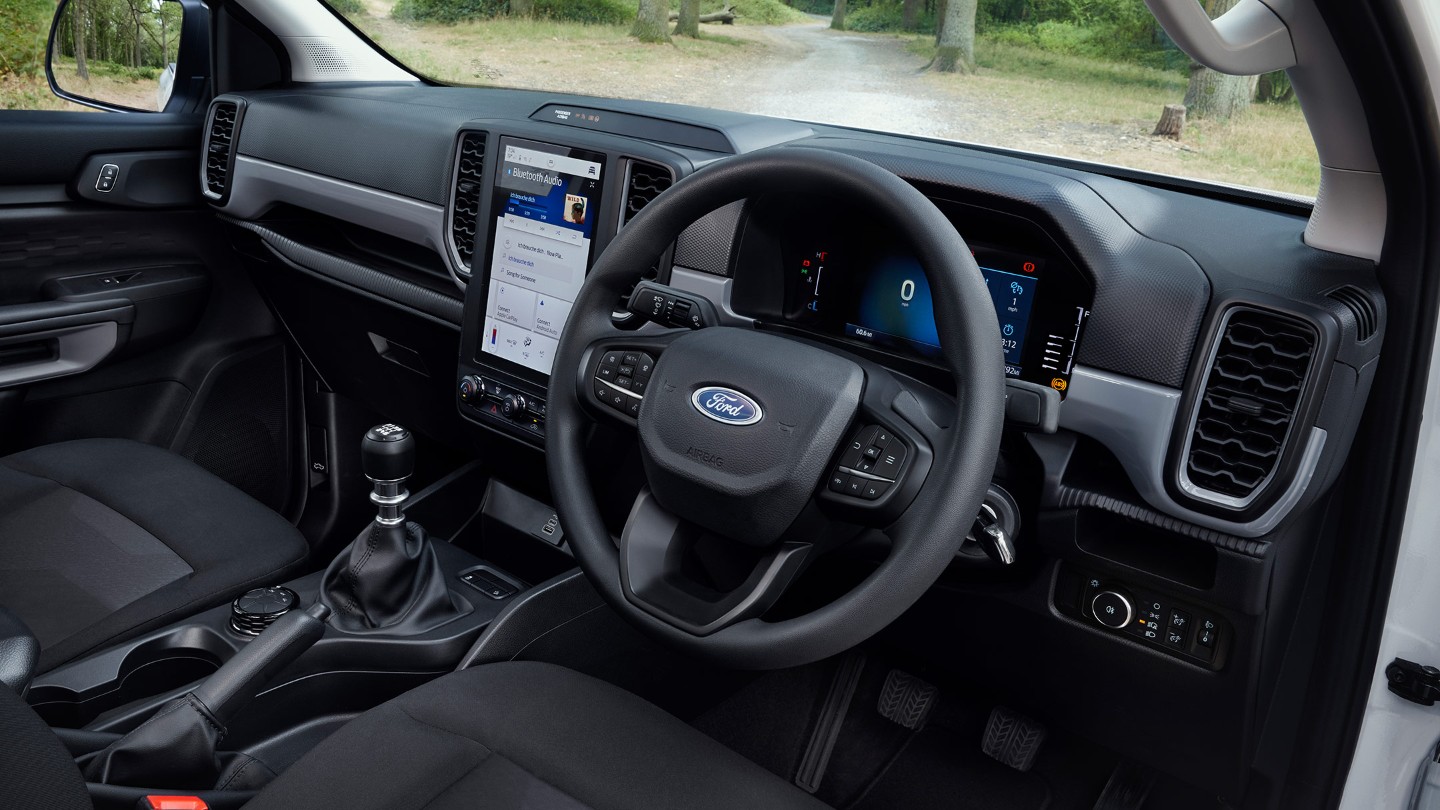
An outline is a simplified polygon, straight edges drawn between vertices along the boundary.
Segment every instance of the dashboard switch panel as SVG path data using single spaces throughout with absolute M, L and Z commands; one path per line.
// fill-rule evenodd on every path
M 1148 647 L 1191 663 L 1211 669 L 1221 669 L 1232 630 L 1216 611 L 1194 604 L 1181 602 L 1165 594 L 1094 573 L 1069 569 L 1056 580 L 1055 606 L 1061 613 L 1107 632 L 1127 637 Z

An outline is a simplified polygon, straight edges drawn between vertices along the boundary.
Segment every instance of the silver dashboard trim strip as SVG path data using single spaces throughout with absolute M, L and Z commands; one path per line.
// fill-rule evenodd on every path
M 445 259 L 452 276 L 455 272 L 445 229 L 445 211 L 442 206 L 259 159 L 241 154 L 236 156 L 232 171 L 229 199 L 219 210 L 239 219 L 256 219 L 277 203 L 288 203 L 354 223 L 434 250 Z
M 1142 498 L 1156 510 L 1190 523 L 1245 538 L 1260 537 L 1274 530 L 1298 504 L 1312 480 L 1328 435 L 1322 428 L 1311 428 L 1297 471 L 1280 498 L 1263 514 L 1248 522 L 1237 522 L 1200 513 L 1180 505 L 1170 496 L 1164 484 L 1170 442 L 1180 404 L 1182 391 L 1077 365 L 1060 412 L 1060 427 L 1094 438 L 1114 453 Z

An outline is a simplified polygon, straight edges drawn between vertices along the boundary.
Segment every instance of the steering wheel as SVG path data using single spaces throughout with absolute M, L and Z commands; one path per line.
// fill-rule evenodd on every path
M 953 224 L 919 191 L 890 172 L 853 156 L 801 147 L 775 147 L 714 163 L 675 184 L 634 216 L 599 258 L 574 303 L 557 351 L 548 394 L 547 469 L 566 537 L 584 573 L 610 605 L 642 630 L 680 649 L 726 666 L 757 669 L 796 666 L 845 651 L 881 630 L 917 601 L 951 561 L 977 514 L 996 462 L 1003 418 L 1004 376 L 998 324 L 981 272 Z M 615 328 L 610 317 L 616 299 L 693 222 L 726 203 L 773 193 L 801 193 L 858 207 L 914 250 L 932 291 L 942 359 L 958 383 L 955 400 L 832 346 L 773 330 L 721 327 L 636 333 Z M 773 620 L 762 618 L 814 557 L 867 531 L 880 531 L 890 539 L 890 553 L 867 578 L 846 594 L 810 612 Z M 584 447 L 594 421 L 608 419 L 636 426 L 647 486 L 633 504 L 617 545 L 603 520 Z M 608 378 L 622 353 L 653 367 L 642 396 L 604 402 L 619 390 Z

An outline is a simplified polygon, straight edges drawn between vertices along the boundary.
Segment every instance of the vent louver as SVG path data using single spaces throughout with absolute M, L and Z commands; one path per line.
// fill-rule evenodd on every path
M 461 264 L 468 269 L 472 266 L 480 210 L 484 160 L 486 151 L 486 132 L 465 132 L 462 137 L 458 155 L 451 222 L 451 241 Z
M 631 160 L 629 166 L 629 173 L 626 179 L 626 194 L 622 217 L 621 227 L 675 182 L 670 170 L 662 166 L 641 161 Z M 617 304 L 616 317 L 634 322 L 624 311 L 635 286 L 631 283 L 622 293 Z M 642 274 L 642 280 L 655 280 L 658 276 L 658 261 Z
M 217 101 L 213 107 L 205 148 L 205 189 L 207 196 L 218 199 L 223 197 L 228 190 L 240 108 L 235 102 Z
M 631 160 L 627 179 L 624 218 L 625 222 L 639 213 L 645 206 L 673 184 L 673 176 L 667 168 L 654 164 Z
M 1191 485 L 1239 502 L 1231 505 L 1241 506 L 1254 496 L 1276 469 L 1296 415 L 1315 351 L 1315 332 L 1307 325 L 1274 313 L 1248 309 L 1232 309 L 1219 339 L 1196 413 L 1185 470 Z
M 1367 294 L 1358 288 L 1351 285 L 1346 285 L 1329 292 L 1328 297 L 1347 307 L 1356 319 L 1357 337 L 1358 342 L 1364 342 L 1374 335 L 1378 328 L 1379 315 L 1374 300 Z

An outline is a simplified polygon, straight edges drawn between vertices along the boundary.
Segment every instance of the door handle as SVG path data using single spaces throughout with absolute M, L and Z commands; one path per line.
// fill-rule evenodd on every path
M 0 306 L 0 389 L 86 371 L 97 365 L 123 344 L 127 338 L 136 313 L 132 303 L 121 298 L 91 301 L 49 301 Z

